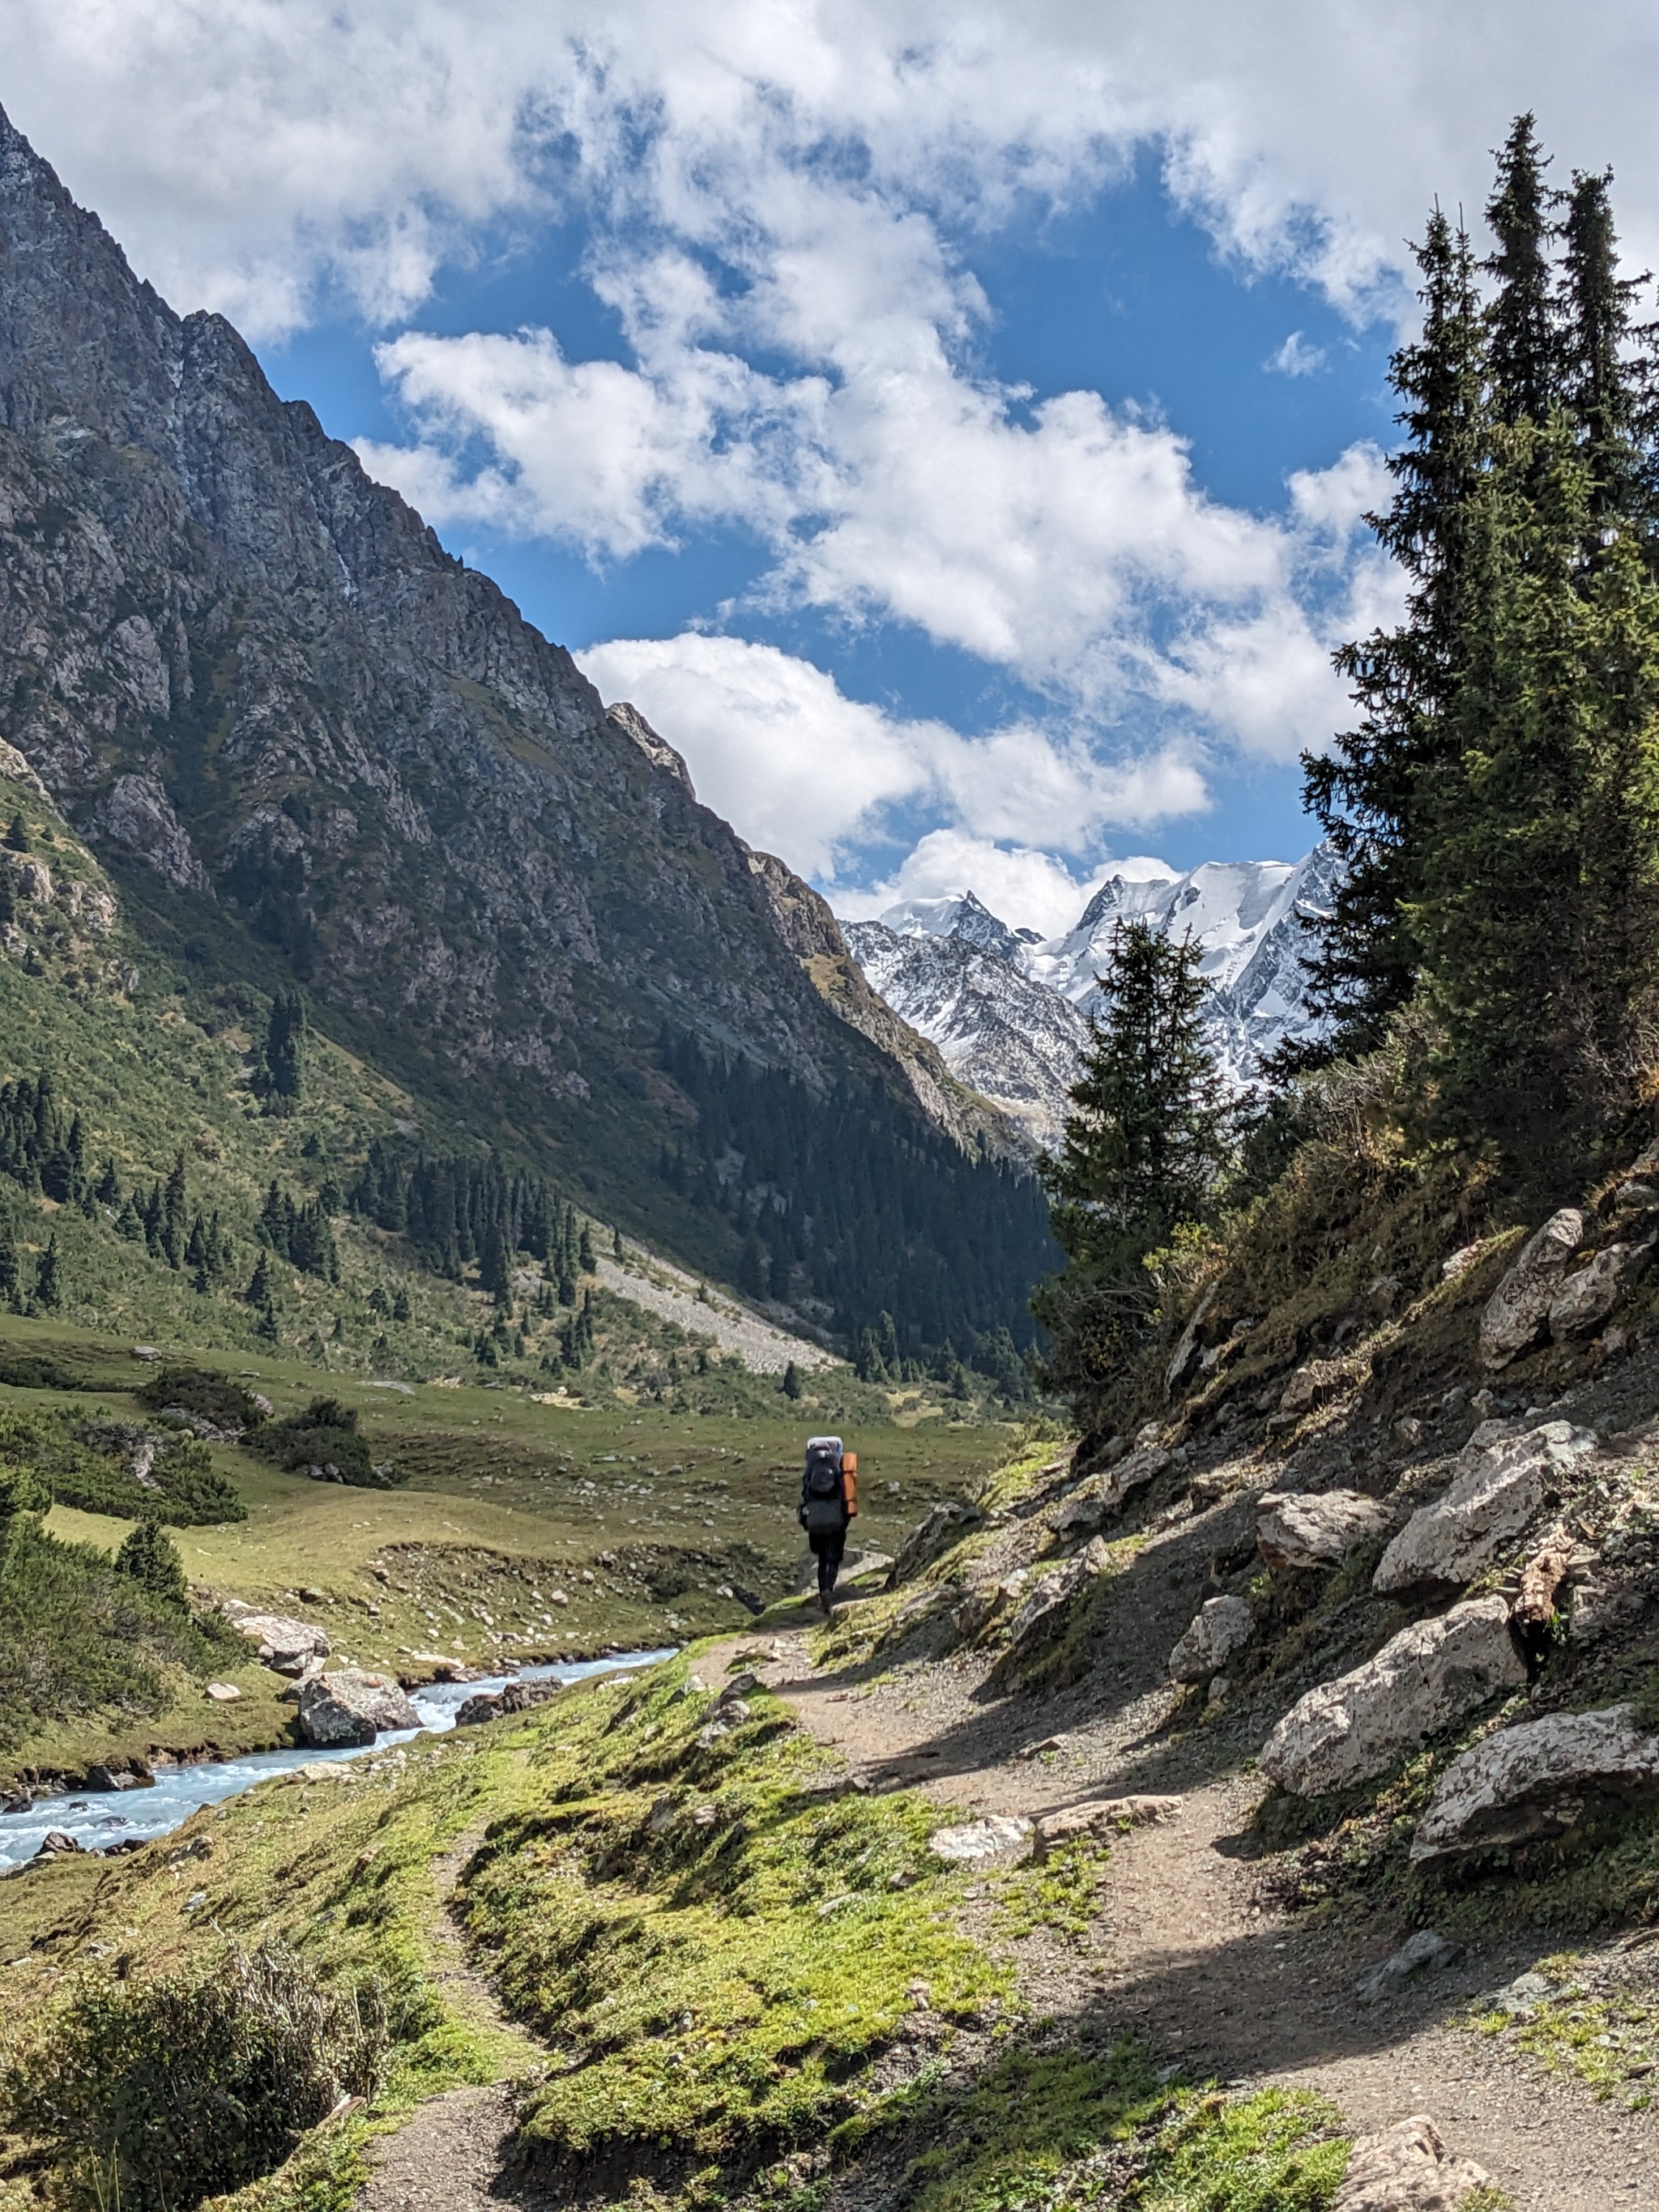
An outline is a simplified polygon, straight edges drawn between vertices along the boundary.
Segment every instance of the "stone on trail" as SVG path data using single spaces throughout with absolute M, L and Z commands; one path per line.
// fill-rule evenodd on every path
M 1256 1531 L 1257 1548 L 1268 1568 L 1312 1570 L 1339 1565 L 1357 1547 L 1388 1528 L 1393 1517 L 1385 1506 L 1358 1492 L 1338 1490 L 1317 1493 L 1266 1493 L 1258 1501 Z
M 992 1815 L 971 1823 L 938 1829 L 930 1838 L 929 1848 L 935 1856 L 947 1863 L 976 1870 L 997 1866 L 1018 1864 L 1033 1856 L 1036 1832 L 1031 1821 L 1020 1816 Z
M 1520 1843 L 1562 1834 L 1593 1811 L 1659 1794 L 1659 1736 L 1638 1725 L 1632 1705 L 1621 1705 L 1598 1711 L 1557 1714 L 1501 1730 L 1459 1756 L 1445 1771 L 1430 1802 L 1410 1850 L 1413 1862 L 1483 1847 Z
M 1204 1682 L 1220 1671 L 1231 1656 L 1248 1644 L 1255 1634 L 1255 1621 L 1246 1601 L 1236 1595 L 1222 1595 L 1206 1600 L 1199 1613 L 1170 1654 L 1169 1670 L 1171 1680 L 1182 1683 Z
M 394 1679 L 360 1669 L 343 1669 L 335 1674 L 316 1676 L 303 1685 L 299 1702 L 298 1729 L 301 1741 L 319 1748 L 373 1744 L 379 1731 L 419 1728 L 419 1715 Z
M 1495 1595 L 1459 1604 L 1443 1616 L 1414 1624 L 1393 1638 L 1368 1663 L 1308 1692 L 1281 1718 L 1263 1747 L 1257 1764 L 1267 1778 L 1297 1796 L 1313 1797 L 1371 1778 L 1431 1736 L 1460 1719 L 1500 1690 L 1524 1686 L 1528 1673 L 1510 1632 L 1506 1601 Z
M 1362 2003 L 1369 2005 L 1394 1995 L 1419 1973 L 1425 1971 L 1440 1972 L 1462 1956 L 1462 1947 L 1443 1937 L 1431 1929 L 1417 1931 L 1388 1959 L 1365 1974 L 1356 1985 L 1355 1993 Z
M 1344 2180 L 1333 2201 L 1332 2212 L 1456 2212 L 1477 2190 L 1492 2187 L 1492 2176 L 1474 2161 L 1449 2154 L 1431 2117 L 1419 2113 L 1355 2142 Z
M 1042 1860 L 1054 1846 L 1079 1836 L 1115 1834 L 1127 1827 L 1164 1823 L 1180 1817 L 1184 1807 L 1180 1796 L 1141 1794 L 1103 1800 L 1087 1801 L 1040 1816 L 1036 1821 L 1035 1856 Z
M 241 1695 L 240 1688 L 235 1686 L 219 1681 L 214 1681 L 206 1685 L 204 1693 L 207 1698 L 216 1703 L 228 1703 L 239 1700 Z
M 1468 1449 L 1460 1457 L 1461 1472 L 1441 1498 L 1418 1510 L 1384 1552 L 1373 1578 L 1373 1589 L 1382 1595 L 1425 1583 L 1465 1583 L 1525 1528 L 1543 1504 L 1547 1492 L 1559 1486 L 1597 1441 L 1595 1431 L 1558 1419 L 1480 1449 Z
M 1585 1231 L 1585 1217 L 1577 1208 L 1565 1207 L 1557 1212 L 1533 1235 L 1492 1295 L 1483 1312 L 1480 1331 L 1480 1349 L 1482 1364 L 1492 1370 L 1502 1367 L 1537 1342 L 1547 1328 L 1551 1306 L 1558 1294 L 1567 1265 L 1582 1243 Z

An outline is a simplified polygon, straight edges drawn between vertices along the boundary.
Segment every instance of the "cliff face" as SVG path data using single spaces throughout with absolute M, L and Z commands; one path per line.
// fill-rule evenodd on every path
M 304 404 L 280 401 L 235 331 L 214 314 L 177 317 L 0 115 L 0 732 L 36 769 L 68 815 L 210 974 L 253 940 L 277 955 L 353 1036 L 405 1072 L 424 1070 L 465 1115 L 475 1100 L 602 1190 L 630 1140 L 647 1149 L 682 1109 L 655 1068 L 663 1022 L 824 1085 L 848 1069 L 898 1084 L 900 1071 L 832 1012 L 782 936 L 741 841 L 696 799 L 679 758 L 628 709 L 609 713 L 565 652 L 538 635 L 491 581 L 457 563 L 398 495 L 373 483 Z

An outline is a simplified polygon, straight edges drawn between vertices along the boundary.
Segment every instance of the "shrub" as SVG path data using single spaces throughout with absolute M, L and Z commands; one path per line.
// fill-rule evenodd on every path
M 162 1604 L 185 1611 L 189 1606 L 189 1589 L 180 1558 L 175 1547 L 156 1522 L 141 1521 L 130 1533 L 114 1555 L 115 1572 L 131 1577 Z
M 314 1466 L 333 1470 L 340 1480 L 351 1486 L 390 1488 L 406 1478 L 389 1467 L 373 1464 L 367 1439 L 359 1432 L 357 1412 L 332 1398 L 314 1398 L 304 1412 L 263 1426 L 255 1442 L 255 1448 L 289 1471 Z
M 200 1417 L 221 1430 L 250 1431 L 258 1427 L 266 1417 L 264 1407 L 253 1395 L 221 1372 L 179 1364 L 162 1365 L 137 1395 L 145 1406 L 156 1412 L 176 1408 Z
M 379 1984 L 337 1992 L 289 1951 L 275 1946 L 248 1953 L 235 1948 L 208 1970 L 131 1984 L 88 1974 L 74 1989 L 66 2004 L 10 2053 L 0 2089 L 7 2124 L 40 2143 L 57 2161 L 69 2202 L 96 2212 L 183 2212 L 208 2197 L 241 2187 L 283 2163 L 306 2130 L 325 2120 L 345 2096 L 373 2096 L 380 2081 L 388 2041 Z

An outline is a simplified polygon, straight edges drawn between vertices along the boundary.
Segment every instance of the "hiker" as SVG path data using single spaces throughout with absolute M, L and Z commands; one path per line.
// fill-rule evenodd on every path
M 843 1556 L 848 1523 L 857 1512 L 857 1455 L 845 1451 L 840 1437 L 814 1437 L 808 1439 L 798 1517 L 817 1562 L 818 1601 L 826 1616 L 832 1612 L 832 1593 Z

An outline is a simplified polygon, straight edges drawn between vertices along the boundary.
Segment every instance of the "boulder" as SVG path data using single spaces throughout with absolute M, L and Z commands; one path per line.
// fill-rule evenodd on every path
M 1036 1832 L 1032 1821 L 1019 1816 L 992 1815 L 973 1822 L 935 1830 L 928 1843 L 933 1855 L 951 1864 L 975 1870 L 1021 1863 L 1033 1856 Z
M 1308 1570 L 1335 1566 L 1358 1546 L 1384 1531 L 1393 1519 L 1387 1508 L 1375 1500 L 1352 1491 L 1340 1490 L 1320 1493 L 1265 1493 L 1258 1502 L 1255 1540 L 1261 1557 L 1269 1568 Z
M 362 1669 L 343 1669 L 335 1674 L 316 1676 L 304 1684 L 300 1695 L 297 1725 L 301 1741 L 319 1748 L 373 1744 L 379 1731 L 416 1729 L 421 1725 L 418 1714 L 395 1680 Z
M 1019 1570 L 994 1583 L 988 1582 L 971 1586 L 952 1613 L 952 1625 L 959 1637 L 970 1641 L 981 1635 L 1000 1614 L 1019 1601 L 1030 1577 L 1028 1570 Z
M 1041 1575 L 1030 1587 L 1011 1625 L 1008 1650 L 1012 1654 L 1040 1643 L 1057 1629 L 1063 1613 L 1080 1591 L 1112 1565 L 1109 1549 L 1102 1539 L 1095 1536 L 1077 1557 Z
M 1126 1828 L 1167 1822 L 1179 1817 L 1184 1808 L 1179 1796 L 1144 1794 L 1079 1803 L 1039 1817 L 1036 1824 L 1035 1856 L 1042 1860 L 1053 1847 L 1081 1835 L 1115 1835 Z
M 1359 2139 L 1354 2145 L 1343 2182 L 1332 2203 L 1332 2212 L 1456 2212 L 1474 2192 L 1492 2187 L 1492 2176 L 1473 2160 L 1449 2155 L 1431 2118 L 1419 2113 L 1401 2121 L 1387 2130 Z
M 209 1700 L 217 1703 L 227 1703 L 239 1701 L 242 1693 L 237 1686 L 215 1680 L 206 1685 L 204 1694 Z
M 1599 1328 L 1623 1293 L 1642 1272 L 1652 1254 L 1656 1239 L 1652 1236 L 1638 1243 L 1614 1243 L 1595 1255 L 1586 1265 L 1565 1276 L 1547 1311 L 1549 1333 L 1558 1342 L 1571 1335 L 1593 1334 Z
M 1170 1655 L 1169 1674 L 1176 1682 L 1192 1683 L 1208 1680 L 1224 1667 L 1230 1657 L 1250 1641 L 1256 1629 L 1254 1616 L 1245 1600 L 1235 1595 L 1222 1595 L 1207 1600 Z
M 1417 1510 L 1384 1553 L 1373 1577 L 1373 1589 L 1384 1594 L 1426 1583 L 1465 1583 L 1522 1531 L 1544 1503 L 1547 1491 L 1560 1486 L 1576 1463 L 1597 1443 L 1595 1432 L 1558 1419 L 1478 1450 L 1473 1443 L 1459 1458 L 1461 1471 L 1442 1498 Z
M 1431 1929 L 1421 1929 L 1389 1957 L 1361 1978 L 1354 1990 L 1360 2002 L 1368 2006 L 1395 1994 L 1423 1971 L 1440 1972 L 1462 1955 L 1462 1947 L 1443 1937 Z
M 1365 1665 L 1309 1692 L 1279 1721 L 1257 1762 L 1267 1777 L 1296 1796 L 1311 1797 L 1371 1778 L 1431 1735 L 1456 1722 L 1501 1690 L 1524 1687 L 1528 1674 L 1510 1634 L 1505 1601 L 1494 1595 L 1460 1604 L 1443 1616 L 1417 1623 L 1397 1634 Z
M 326 1632 L 319 1626 L 273 1613 L 233 1609 L 228 1605 L 225 1608 L 237 1631 L 258 1644 L 258 1660 L 279 1673 L 299 1674 L 308 1659 L 326 1657 L 331 1650 Z
M 1051 1523 L 1055 1534 L 1062 1537 L 1085 1534 L 1097 1528 L 1121 1508 L 1131 1494 L 1152 1484 L 1171 1464 L 1171 1453 L 1157 1443 L 1138 1447 L 1111 1470 L 1095 1475 L 1079 1485 L 1063 1504 Z
M 1479 1348 L 1483 1364 L 1490 1369 L 1499 1369 L 1537 1342 L 1547 1327 L 1549 1310 L 1568 1264 L 1583 1239 L 1586 1217 L 1577 1208 L 1565 1207 L 1554 1213 L 1530 1238 L 1488 1301 L 1481 1318 Z
M 1523 1842 L 1562 1834 L 1593 1810 L 1659 1793 L 1659 1737 L 1638 1725 L 1631 1705 L 1624 1705 L 1589 1713 L 1555 1715 L 1501 1730 L 1463 1753 L 1447 1768 L 1419 1826 L 1410 1854 L 1416 1862 L 1482 1847 Z
M 538 1706 L 560 1694 L 563 1685 L 555 1680 L 509 1682 L 498 1692 L 477 1694 L 464 1701 L 456 1713 L 456 1726 L 475 1726 L 504 1715 L 514 1714 Z
M 1348 1371 L 1340 1361 L 1315 1359 L 1295 1370 L 1279 1396 L 1278 1412 L 1287 1416 L 1301 1416 L 1335 1393 L 1349 1377 Z

